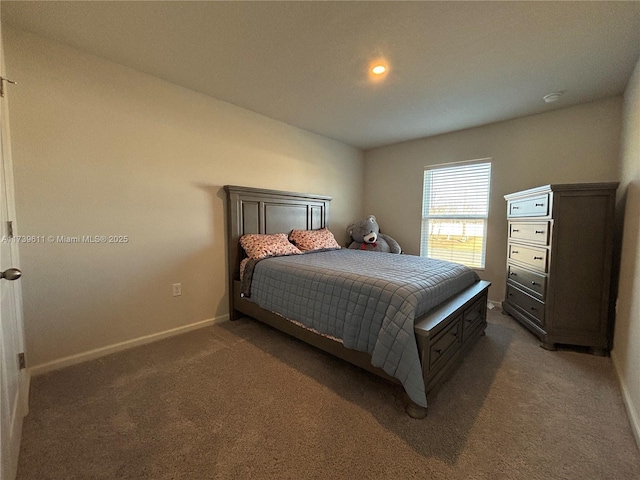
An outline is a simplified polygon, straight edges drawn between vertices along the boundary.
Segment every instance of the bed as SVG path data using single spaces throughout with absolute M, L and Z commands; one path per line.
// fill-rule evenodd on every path
M 327 334 L 296 318 L 295 310 L 288 309 L 286 303 L 277 307 L 260 301 L 276 296 L 270 291 L 260 296 L 260 288 L 256 287 L 255 295 L 248 294 L 246 280 L 244 287 L 240 279 L 240 263 L 246 256 L 240 242 L 242 235 L 288 233 L 294 230 L 317 230 L 328 228 L 331 197 L 227 185 L 225 188 L 227 199 L 227 221 L 230 292 L 230 318 L 234 320 L 242 316 L 249 316 L 388 380 L 402 385 L 405 390 L 405 410 L 413 419 L 426 417 L 428 403 L 485 330 L 488 282 L 466 276 L 463 280 L 456 280 L 457 276 L 445 274 L 447 283 L 458 283 L 454 294 L 443 299 L 441 285 L 435 285 L 440 293 L 426 301 L 421 300 L 419 287 L 401 286 L 386 295 L 397 303 L 399 296 L 406 295 L 393 311 L 402 310 L 401 316 L 391 315 L 382 319 L 380 331 L 389 336 L 389 331 L 402 340 L 402 350 L 397 350 L 397 345 L 387 345 L 386 339 L 369 341 L 369 348 L 360 346 L 356 350 L 350 337 L 340 338 Z M 255 276 L 271 274 L 276 282 L 287 273 L 300 271 L 299 275 L 316 275 L 334 287 L 321 287 L 341 291 L 356 280 L 349 266 L 358 262 L 357 255 L 370 255 L 374 253 L 344 249 L 262 260 L 255 264 Z M 388 262 L 428 261 L 407 255 L 377 254 L 383 263 L 379 268 L 380 276 L 395 269 Z M 285 283 L 280 288 L 292 304 L 303 302 L 295 294 L 295 284 L 302 282 L 294 278 L 288 288 Z M 323 317 L 334 325 L 348 320 L 339 311 L 326 311 Z M 327 262 L 338 262 L 343 270 L 334 276 L 326 271 Z M 372 296 L 371 305 L 377 301 L 369 290 L 361 290 Z M 373 283 L 384 285 L 387 280 L 381 278 Z M 377 295 L 388 288 L 372 290 Z M 347 275 L 347 282 L 337 278 Z M 318 284 L 313 277 L 314 290 Z

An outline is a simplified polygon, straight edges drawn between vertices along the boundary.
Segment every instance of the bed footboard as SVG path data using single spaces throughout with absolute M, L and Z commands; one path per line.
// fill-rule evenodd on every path
M 420 356 L 426 392 L 428 401 L 451 375 L 457 366 L 479 337 L 483 335 L 486 327 L 487 294 L 491 282 L 479 281 L 432 310 L 417 320 L 414 328 Z

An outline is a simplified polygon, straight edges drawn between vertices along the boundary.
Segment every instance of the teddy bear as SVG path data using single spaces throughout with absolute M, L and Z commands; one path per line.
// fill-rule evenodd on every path
M 348 234 L 354 241 L 349 245 L 348 249 L 358 249 L 370 251 L 386 252 L 400 254 L 401 248 L 396 240 L 389 236 L 381 233 L 375 215 L 369 215 L 368 217 L 350 225 L 347 230 Z

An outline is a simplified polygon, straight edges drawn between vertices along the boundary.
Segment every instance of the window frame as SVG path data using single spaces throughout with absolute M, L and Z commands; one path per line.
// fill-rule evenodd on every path
M 482 236 L 482 248 L 480 262 L 479 266 L 466 264 L 470 268 L 481 271 L 485 270 L 486 264 L 487 237 L 490 208 L 491 185 L 492 183 L 493 158 L 489 157 L 465 161 L 430 165 L 424 166 L 423 177 L 423 191 L 421 221 L 420 256 L 436 259 L 441 259 L 429 256 L 429 220 L 433 219 L 448 220 L 483 220 L 484 224 Z M 445 170 L 451 168 L 476 165 L 488 164 L 488 182 L 486 188 L 486 212 L 483 214 L 429 214 L 431 203 L 427 204 L 426 201 L 431 199 L 430 191 L 431 187 L 427 183 L 427 176 L 428 172 L 438 170 Z

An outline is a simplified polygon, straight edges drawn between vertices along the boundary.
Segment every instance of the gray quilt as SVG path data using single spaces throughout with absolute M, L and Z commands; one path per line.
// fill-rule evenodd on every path
M 263 308 L 299 322 L 319 332 L 341 339 L 345 347 L 370 353 L 372 364 L 401 381 L 409 397 L 419 405 L 426 406 L 426 395 L 418 351 L 413 328 L 414 319 L 480 279 L 473 270 L 458 264 L 414 256 L 344 249 L 288 256 L 268 258 L 253 264 L 250 299 Z

